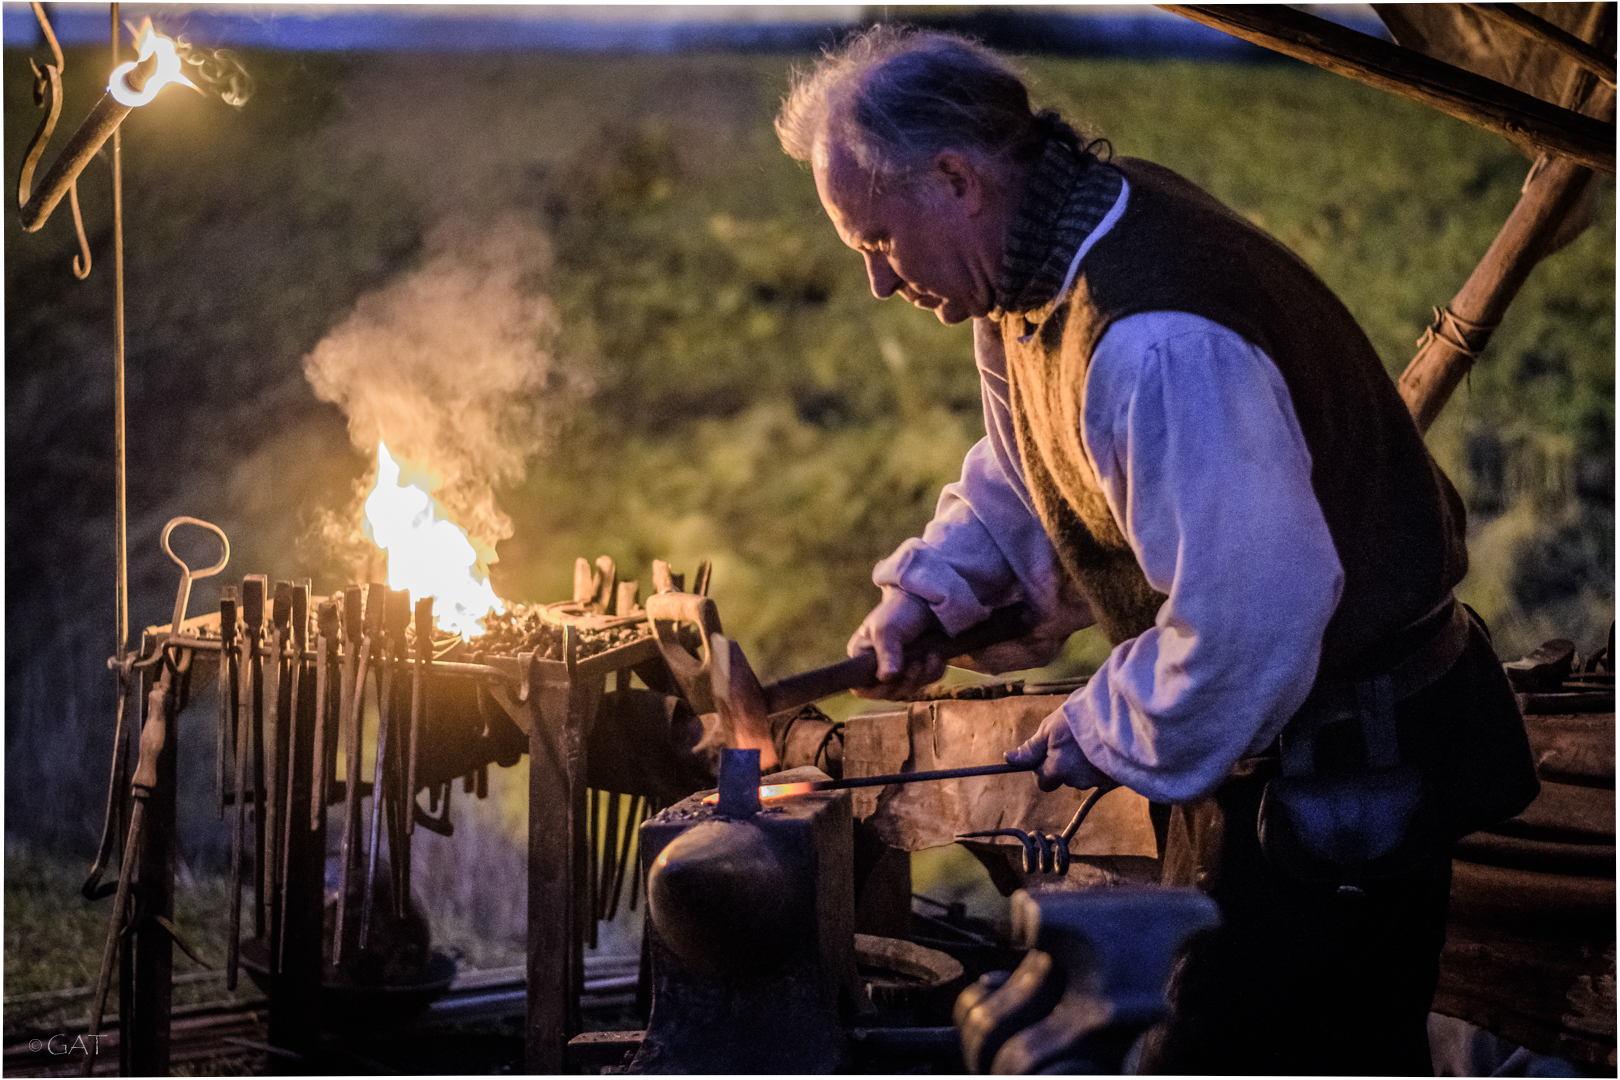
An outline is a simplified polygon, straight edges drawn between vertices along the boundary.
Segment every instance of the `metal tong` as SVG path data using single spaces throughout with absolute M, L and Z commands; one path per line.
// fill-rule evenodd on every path
M 159 760 L 169 739 L 185 688 L 192 656 L 188 649 L 169 656 L 169 639 L 180 635 L 193 581 L 220 573 L 229 560 L 229 543 L 223 531 L 208 522 L 188 517 L 175 517 L 166 524 L 159 539 L 163 550 L 182 570 L 168 636 L 159 643 L 155 659 L 162 665 L 148 695 L 145 716 L 140 734 L 137 767 L 131 782 L 132 805 L 121 864 L 90 1013 L 89 1035 L 99 1033 L 120 942 L 128 927 L 125 915 L 131 899 L 133 874 L 140 860 L 145 837 L 145 809 L 158 783 Z M 218 562 L 206 570 L 193 571 L 181 557 L 175 554 L 169 543 L 171 534 L 181 523 L 197 526 L 215 533 L 221 539 L 222 553 Z M 87 1056 L 80 1075 L 89 1075 L 95 1058 Z
M 340 886 L 338 896 L 332 965 L 339 965 L 347 943 L 350 909 L 351 876 L 359 866 L 359 835 L 361 827 L 361 724 L 363 715 L 367 669 L 374 638 L 381 632 L 384 585 L 373 584 L 364 593 L 358 585 L 345 589 L 342 626 L 345 639 L 341 704 L 343 749 L 345 758 L 344 816 L 341 849 Z
M 227 944 L 227 989 L 235 990 L 238 975 L 246 820 L 250 782 L 253 789 L 252 801 L 256 809 L 262 787 L 252 766 L 255 733 L 260 725 L 258 684 L 263 678 L 258 650 L 263 623 L 266 582 L 264 575 L 246 575 L 241 586 L 241 633 L 237 659 L 239 666 L 237 683 L 238 697 L 233 765 L 233 801 L 231 837 L 229 934 Z
M 409 594 L 403 591 L 384 590 L 379 600 L 384 612 L 381 642 L 379 647 L 378 704 L 378 721 L 374 761 L 369 839 L 359 930 L 359 948 L 364 951 L 368 946 L 375 896 L 375 884 L 384 822 L 390 800 L 396 798 L 397 786 L 394 782 L 394 768 L 400 755 L 398 747 L 390 744 L 398 737 L 394 730 L 394 674 L 404 652 L 406 630 L 411 618 Z M 400 862 L 400 853 L 390 828 L 390 873 L 397 872 Z
M 1068 845 L 1101 797 L 1118 785 L 1106 784 L 1097 787 L 1086 797 L 1069 822 L 1059 834 L 1042 834 L 1015 828 L 1005 828 L 967 833 L 956 836 L 956 841 L 1003 836 L 1015 837 L 1023 845 L 1023 869 L 1026 874 L 1051 873 L 1066 875 L 1070 865 L 1071 857 Z

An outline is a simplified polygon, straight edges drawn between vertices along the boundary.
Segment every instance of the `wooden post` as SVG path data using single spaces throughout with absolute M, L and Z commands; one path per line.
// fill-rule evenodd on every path
M 580 672 L 573 662 L 574 634 L 571 627 L 564 644 L 570 660 L 566 665 L 530 659 L 530 739 L 526 1071 L 537 1075 L 567 1072 L 566 1045 L 579 1028 L 578 1000 L 583 983 L 583 920 L 591 915 L 583 901 L 587 856 L 583 826 L 586 790 L 585 734 L 605 688 L 605 674 Z
M 1426 432 L 1479 355 L 1516 294 L 1539 260 L 1550 252 L 1550 243 L 1592 179 L 1594 171 L 1568 159 L 1543 157 L 1538 160 L 1519 202 L 1476 269 L 1447 308 L 1438 310 L 1438 318 L 1420 343 L 1420 349 L 1399 379 L 1399 390 L 1421 432 Z
M 129 989 L 129 997 L 121 996 L 119 1038 L 122 1075 L 163 1076 L 169 1075 L 173 940 L 153 915 L 172 921 L 175 857 L 178 721 L 178 706 L 169 724 L 165 742 L 157 760 L 156 781 L 144 811 L 143 842 L 131 908 L 135 924 L 123 951 L 129 975 L 121 983 Z M 154 677 L 150 668 L 142 675 L 142 700 L 149 708 Z M 174 691 L 177 704 L 184 696 L 178 681 Z M 143 726 L 154 718 L 143 715 Z
M 1222 31 L 1386 91 L 1429 105 L 1437 110 L 1503 135 L 1527 141 L 1540 151 L 1560 154 L 1612 174 L 1615 170 L 1615 124 L 1572 111 L 1449 64 L 1283 5 L 1163 5 L 1158 6 Z

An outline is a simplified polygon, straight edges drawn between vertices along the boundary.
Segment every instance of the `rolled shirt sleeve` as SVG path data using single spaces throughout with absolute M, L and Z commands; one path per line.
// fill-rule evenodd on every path
M 1023 599 L 1035 608 L 1037 620 L 1031 638 L 1046 641 L 1061 639 L 1093 622 L 1090 606 L 1065 583 L 1058 557 L 1034 509 L 1023 480 L 1007 408 L 1005 364 L 998 330 L 985 320 L 975 320 L 975 354 L 980 373 L 987 435 L 967 452 L 959 480 L 945 487 L 922 537 L 907 540 L 873 570 L 874 584 L 896 586 L 928 603 L 948 633 L 957 634 L 985 619 L 991 610 Z
M 1311 482 L 1311 459 L 1280 372 L 1265 353 L 1218 324 L 1182 312 L 1131 315 L 1112 326 L 1098 344 L 1088 373 L 1082 437 L 1101 479 L 1108 504 L 1153 588 L 1168 595 L 1151 629 L 1117 646 L 1087 685 L 1069 698 L 1062 710 L 1084 754 L 1109 775 L 1153 800 L 1180 801 L 1210 792 L 1240 757 L 1267 747 L 1302 703 L 1316 674 L 1324 631 L 1343 590 L 1343 571 Z

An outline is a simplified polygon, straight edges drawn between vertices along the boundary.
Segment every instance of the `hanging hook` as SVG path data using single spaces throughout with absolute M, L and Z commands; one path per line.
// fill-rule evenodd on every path
M 107 91 L 85 119 L 46 174 L 38 192 L 33 191 L 33 173 L 60 112 L 61 66 L 49 64 L 42 73 L 36 64 L 36 96 L 44 107 L 49 99 L 49 114 L 26 154 L 18 188 L 21 225 L 29 233 L 41 228 L 59 203 L 75 186 L 79 175 L 141 98 L 127 98 L 134 104 L 126 104 L 116 95 L 153 93 L 174 78 L 163 74 L 163 82 L 152 82 L 158 73 L 162 57 L 155 51 L 145 59 L 119 67 L 108 87 Z M 34 8 L 60 62 L 60 53 L 38 2 Z
M 18 196 L 19 210 L 27 204 L 31 192 L 34 171 L 45 146 L 53 133 L 60 114 L 63 94 L 62 79 L 65 63 L 60 47 L 41 4 L 35 1 L 31 5 L 53 54 L 55 63 L 46 64 L 43 69 L 30 57 L 30 64 L 35 78 L 34 93 L 36 104 L 47 112 L 26 151 L 19 175 Z
M 37 105 L 46 110 L 46 114 L 28 147 L 19 173 L 18 194 L 18 209 L 27 210 L 32 189 L 34 171 L 59 119 L 63 96 L 62 77 L 65 70 L 65 58 L 42 5 L 36 0 L 31 5 L 55 60 L 43 68 L 30 58 L 35 78 L 34 94 Z M 67 185 L 80 253 L 74 257 L 73 272 L 82 281 L 91 273 L 92 259 L 78 200 L 75 176 Z

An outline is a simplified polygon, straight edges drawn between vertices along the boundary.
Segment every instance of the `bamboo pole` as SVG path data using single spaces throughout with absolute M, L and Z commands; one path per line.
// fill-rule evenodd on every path
M 1535 165 L 1517 205 L 1477 267 L 1448 306 L 1437 310 L 1437 319 L 1421 339 L 1419 350 L 1402 375 L 1397 386 L 1421 433 L 1426 432 L 1483 349 L 1514 297 L 1537 263 L 1551 250 L 1551 243 L 1568 215 L 1577 205 L 1594 175 L 1592 170 L 1567 159 L 1543 156 Z
M 1615 170 L 1615 124 L 1583 115 L 1416 52 L 1343 27 L 1310 14 L 1280 5 L 1159 5 L 1166 10 L 1372 86 L 1412 99 L 1498 134 L 1528 142 L 1541 152 L 1563 155 L 1589 167 L 1613 174 Z

